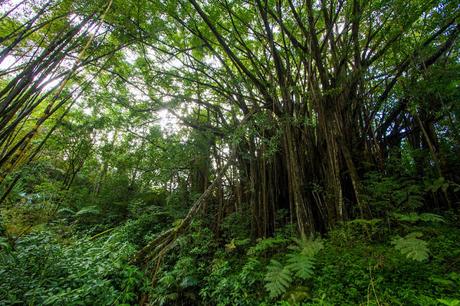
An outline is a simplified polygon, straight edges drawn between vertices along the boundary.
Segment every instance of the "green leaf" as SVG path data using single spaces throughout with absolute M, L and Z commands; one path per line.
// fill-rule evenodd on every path
M 412 222 L 412 223 L 420 221 L 429 222 L 438 222 L 445 223 L 445 221 L 443 217 L 439 215 L 431 213 L 421 213 L 423 214 L 411 213 L 407 214 L 393 213 L 393 215 L 397 220 L 405 222 Z
M 8 238 L 2 237 L 0 237 L 0 250 L 3 249 L 7 250 L 11 250 L 11 246 L 7 239 Z
M 420 215 L 420 219 L 421 221 L 430 222 L 434 222 L 445 223 L 445 222 L 444 218 L 439 215 L 430 213 L 423 213 L 421 214 Z
M 59 209 L 58 212 L 60 214 L 66 214 L 75 215 L 76 213 L 75 211 L 70 208 L 66 207 Z
M 308 239 L 304 238 L 302 239 L 294 238 L 295 245 L 292 245 L 288 247 L 292 250 L 293 250 L 297 251 L 306 256 L 312 257 L 314 256 L 320 251 L 324 248 L 324 244 L 322 240 L 320 238 L 314 239 Z
M 460 304 L 460 300 L 456 299 L 437 299 L 437 301 L 444 305 L 453 306 L 459 306 Z
M 399 221 L 408 222 L 416 222 L 420 220 L 420 218 L 418 214 L 416 213 L 403 214 L 399 213 L 395 213 L 391 214 Z
M 292 281 L 291 272 L 288 268 L 283 266 L 279 261 L 272 259 L 267 269 L 268 270 L 265 276 L 265 280 L 266 282 L 265 287 L 269 293 L 270 297 L 273 298 L 278 296 L 286 292 Z
M 95 214 L 99 214 L 100 212 L 100 210 L 95 206 L 89 206 L 81 209 L 75 214 L 75 216 L 79 216 Z
M 268 250 L 276 247 L 277 248 L 281 245 L 287 242 L 288 242 L 288 240 L 284 238 L 280 237 L 275 237 L 271 238 L 262 239 L 253 247 L 249 248 L 247 255 L 252 256 L 260 254 Z
M 409 234 L 404 237 L 398 237 L 393 239 L 392 244 L 394 245 L 395 249 L 399 251 L 408 258 L 418 261 L 423 261 L 427 259 L 429 254 L 428 245 L 426 241 L 419 239 L 423 234 L 419 232 L 414 232 Z
M 292 254 L 288 254 L 288 263 L 287 267 L 296 274 L 294 275 L 305 280 L 313 275 L 314 261 L 315 260 L 311 257 L 301 253 L 290 253 Z
M 192 276 L 188 276 L 184 277 L 180 284 L 181 289 L 182 288 L 186 288 L 196 286 L 198 284 L 198 280 Z

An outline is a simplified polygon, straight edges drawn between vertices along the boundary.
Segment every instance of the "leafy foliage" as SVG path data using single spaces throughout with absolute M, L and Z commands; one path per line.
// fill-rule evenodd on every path
M 456 299 L 437 299 L 438 303 L 439 302 L 443 305 L 452 306 L 456 306 L 460 305 L 460 300 Z
M 267 272 L 265 278 L 266 283 L 265 287 L 268 291 L 271 298 L 276 297 L 286 292 L 287 289 L 290 285 L 292 281 L 291 275 L 291 271 L 287 266 L 283 266 L 279 261 L 272 259 L 269 266 L 267 268 Z
M 286 267 L 295 274 L 295 276 L 302 279 L 306 279 L 312 276 L 313 274 L 314 264 L 314 260 L 309 256 L 302 254 L 301 254 L 292 253 L 288 254 L 288 261 L 287 259 L 288 264 Z
M 312 276 L 315 262 L 314 257 L 317 253 L 323 249 L 324 245 L 320 239 L 311 239 L 301 238 L 303 239 L 293 238 L 295 244 L 288 247 L 293 250 L 285 255 L 287 264 L 285 266 L 275 259 L 271 259 L 270 263 L 267 268 L 267 272 L 265 276 L 265 287 L 269 293 L 270 297 L 276 297 L 282 294 L 286 293 L 291 284 L 294 276 L 302 280 L 306 280 Z
M 445 222 L 444 218 L 443 217 L 436 214 L 430 213 L 424 213 L 420 214 L 414 213 L 406 214 L 394 213 L 393 215 L 396 219 L 400 221 L 411 222 L 423 221 L 426 222 Z
M 280 236 L 276 236 L 276 237 L 261 239 L 256 245 L 252 247 L 248 250 L 247 254 L 251 256 L 255 255 L 257 256 L 272 249 L 280 247 L 282 245 L 287 243 L 289 241 L 285 238 Z
M 458 305 L 460 298 L 459 202 L 460 198 L 460 80 L 458 1 L 436 0 L 333 1 L 251 1 L 17 0 L 0 2 L 0 272 L 0 305 L 231 305 Z
M 97 241 L 90 241 L 86 238 L 81 238 L 66 245 L 60 244 L 51 233 L 42 232 L 32 234 L 19 240 L 16 245 L 16 249 L 0 253 L 0 275 L 4 281 L 0 285 L 0 296 L 3 302 L 8 305 L 17 304 L 25 304 L 32 302 L 43 305 L 54 305 L 61 304 L 74 305 L 78 304 L 83 305 L 110 305 L 114 303 L 132 303 L 137 298 L 137 293 L 144 285 L 144 275 L 135 267 L 127 264 L 127 260 L 133 251 L 132 247 L 124 241 L 122 233 L 116 233 L 103 240 Z
M 414 232 L 409 234 L 404 237 L 398 237 L 393 239 L 392 242 L 395 248 L 408 258 L 419 261 L 423 261 L 427 259 L 429 255 L 429 251 L 427 245 L 428 245 L 426 241 L 419 239 L 423 234 L 419 232 Z

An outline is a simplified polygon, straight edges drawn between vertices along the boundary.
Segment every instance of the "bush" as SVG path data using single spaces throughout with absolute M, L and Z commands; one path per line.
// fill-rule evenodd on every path
M 26 236 L 18 240 L 14 250 L 6 250 L 0 254 L 0 300 L 7 305 L 29 304 L 40 305 L 111 305 L 117 303 L 131 303 L 136 300 L 137 292 L 142 289 L 144 280 L 142 273 L 135 267 L 127 264 L 127 258 L 133 253 L 133 247 L 122 240 L 122 232 L 116 232 L 110 236 L 99 240 L 91 240 L 87 238 L 80 238 L 67 245 L 60 243 L 50 232 L 38 232 Z

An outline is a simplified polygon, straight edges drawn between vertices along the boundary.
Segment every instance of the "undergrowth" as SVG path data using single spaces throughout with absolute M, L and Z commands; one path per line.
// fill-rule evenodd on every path
M 211 241 L 211 232 L 203 228 L 199 223 L 195 223 L 191 234 L 181 238 L 177 246 L 177 252 L 166 261 L 158 275 L 158 281 L 152 289 L 153 304 L 157 305 L 444 305 L 455 305 L 460 299 L 460 229 L 442 217 L 433 215 L 427 222 L 421 220 L 406 222 L 394 217 L 391 234 L 382 222 L 350 221 L 332 231 L 324 238 L 295 238 L 279 233 L 273 237 L 251 242 L 247 239 L 234 239 L 228 243 L 215 244 L 204 241 Z M 370 230 L 369 222 L 374 224 L 373 235 L 381 238 L 372 240 L 367 234 Z

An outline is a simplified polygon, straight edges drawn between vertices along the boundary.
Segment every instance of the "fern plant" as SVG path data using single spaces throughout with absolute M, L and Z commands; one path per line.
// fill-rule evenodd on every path
M 414 223 L 419 221 L 437 223 L 445 223 L 445 221 L 443 217 L 439 215 L 431 213 L 424 213 L 420 214 L 416 213 L 412 212 L 414 213 L 405 214 L 397 213 L 393 213 L 393 217 L 399 221 Z
M 292 250 L 300 253 L 303 255 L 311 257 L 315 256 L 316 254 L 324 248 L 324 244 L 322 240 L 318 238 L 319 239 L 308 239 L 304 238 L 302 239 L 294 238 L 293 240 L 295 244 L 288 247 Z
M 288 267 L 289 266 L 283 266 L 279 261 L 272 259 L 267 269 L 268 270 L 265 279 L 266 282 L 265 287 L 269 293 L 270 297 L 273 298 L 278 296 L 286 292 L 290 285 L 292 281 L 292 273 Z
M 428 222 L 440 223 L 444 223 L 446 222 L 444 218 L 439 215 L 431 213 L 423 213 L 419 215 L 421 221 Z
M 269 251 L 275 248 L 278 248 L 284 244 L 288 242 L 288 240 L 284 238 L 279 236 L 274 236 L 276 237 L 267 238 L 259 240 L 256 245 L 252 247 L 247 251 L 247 255 L 250 256 L 257 256 Z
M 273 298 L 285 293 L 289 288 L 294 277 L 303 280 L 305 280 L 313 276 L 315 261 L 315 256 L 324 246 L 323 242 L 319 239 L 299 239 L 295 238 L 294 240 L 295 244 L 289 246 L 290 251 L 285 257 L 286 265 L 284 265 L 279 261 L 272 259 L 267 269 L 267 273 L 265 277 L 266 282 L 265 287 L 268 291 L 271 298 Z
M 96 215 L 100 213 L 99 209 L 95 206 L 89 206 L 81 209 L 77 212 L 75 213 L 75 217 L 81 217 L 89 215 Z
M 392 243 L 396 249 L 408 258 L 418 261 L 423 261 L 427 259 L 429 254 L 429 251 L 427 246 L 428 244 L 425 240 L 419 239 L 423 234 L 419 232 L 414 232 L 409 234 L 404 237 L 397 237 L 393 239 Z
M 295 276 L 300 278 L 304 280 L 312 276 L 315 263 L 314 257 L 324 246 L 323 242 L 319 239 L 303 239 L 293 238 L 295 244 L 288 247 L 294 251 L 287 255 L 288 259 L 288 267 L 291 271 L 295 273 Z
M 437 301 L 443 305 L 452 306 L 459 306 L 460 304 L 460 300 L 456 299 L 437 299 Z
M 295 274 L 295 276 L 303 280 L 307 279 L 313 275 L 314 263 L 314 258 L 300 253 L 290 253 L 287 260 L 288 264 L 286 267 Z

